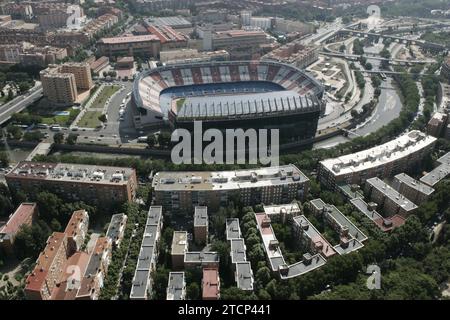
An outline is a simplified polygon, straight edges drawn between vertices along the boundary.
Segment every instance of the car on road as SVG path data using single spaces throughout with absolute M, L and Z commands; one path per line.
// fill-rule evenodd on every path
M 62 130 L 62 127 L 58 125 L 54 125 L 50 127 L 51 132 L 52 131 L 57 131 L 55 132 L 60 131 Z
M 47 129 L 50 127 L 46 124 L 38 124 L 37 127 L 39 129 Z

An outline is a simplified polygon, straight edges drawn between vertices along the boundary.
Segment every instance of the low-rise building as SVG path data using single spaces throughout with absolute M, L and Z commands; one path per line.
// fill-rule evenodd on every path
M 159 172 L 155 174 L 152 182 L 155 203 L 171 209 L 167 212 L 192 212 L 195 206 L 207 206 L 212 210 L 217 210 L 220 206 L 224 206 L 234 197 L 239 197 L 244 206 L 254 205 L 262 203 L 271 203 L 275 204 L 288 203 L 295 199 L 302 200 L 307 193 L 309 186 L 309 179 L 293 164 L 283 166 L 231 171 L 206 172 Z
M 119 213 L 121 214 L 116 214 L 112 216 L 111 220 L 106 233 L 106 237 L 108 237 L 112 242 L 113 248 L 119 248 L 124 235 L 125 230 L 128 216 L 123 213 Z
M 169 277 L 166 296 L 166 300 L 185 300 L 186 296 L 186 292 L 185 273 L 183 272 L 170 272 Z
M 102 205 L 129 201 L 133 201 L 136 195 L 137 183 L 136 173 L 133 168 L 100 166 L 62 163 L 45 163 L 41 162 L 21 161 L 4 177 L 10 189 L 27 193 L 32 193 L 41 187 L 49 190 L 68 200 L 82 201 L 94 204 L 98 203 Z
M 12 254 L 14 250 L 14 240 L 16 235 L 20 230 L 21 227 L 26 226 L 31 226 L 37 218 L 38 214 L 37 203 L 21 203 L 12 215 L 10 215 L 5 225 L 0 225 L 0 250 L 8 254 Z
M 370 200 L 376 203 L 381 207 L 387 216 L 398 214 L 404 217 L 414 212 L 418 208 L 417 205 L 412 202 L 389 185 L 382 180 L 376 177 L 366 180 L 365 189 L 367 194 Z
M 368 179 L 374 177 L 378 177 L 382 178 L 389 177 L 402 172 L 406 172 L 416 165 L 420 164 L 423 158 L 433 150 L 436 138 L 425 134 L 417 130 L 414 130 L 384 144 L 352 154 L 345 155 L 337 158 L 328 159 L 320 161 L 318 169 L 318 178 L 321 183 L 337 191 L 340 184 L 361 184 Z
M 161 234 L 162 224 L 162 206 L 151 206 L 149 209 L 140 250 L 134 275 L 130 295 L 130 300 L 146 300 L 150 298 L 152 294 L 152 287 L 153 285 L 152 274 L 155 270 L 158 256 L 158 245 Z
M 202 300 L 218 300 L 220 297 L 220 279 L 219 275 L 218 268 L 203 268 L 202 289 Z
M 99 58 L 90 63 L 90 67 L 92 71 L 93 72 L 98 74 L 109 65 L 109 58 L 105 56 L 103 56 Z
M 393 186 L 399 193 L 403 195 L 414 203 L 419 205 L 428 199 L 428 198 L 434 191 L 434 189 L 424 183 L 416 180 L 408 175 L 404 173 L 400 173 L 394 177 Z
M 205 206 L 196 206 L 194 212 L 194 238 L 196 243 L 199 244 L 207 244 L 208 242 L 208 220 L 207 207 Z

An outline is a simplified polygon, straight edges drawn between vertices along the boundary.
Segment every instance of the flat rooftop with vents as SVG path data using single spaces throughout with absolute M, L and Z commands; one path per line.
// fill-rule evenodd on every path
M 252 169 L 231 171 L 199 172 L 159 172 L 155 174 L 152 183 L 152 187 L 157 191 L 168 191 L 201 190 L 207 191 L 210 190 L 233 190 L 245 188 L 252 188 L 276 185 L 282 185 L 294 183 L 303 183 L 310 180 L 294 165 L 290 165 Z
M 235 218 L 230 218 L 226 219 L 226 239 L 228 240 L 237 239 L 241 238 L 241 232 L 239 224 L 239 219 Z
M 185 298 L 186 293 L 185 282 L 185 273 L 183 272 L 169 272 L 169 277 L 167 289 L 166 300 L 184 300 Z
M 407 212 L 412 211 L 418 208 L 417 205 L 412 202 L 393 188 L 382 180 L 376 177 L 366 180 L 366 184 L 374 188 L 388 198 L 397 205 Z
M 414 153 L 434 144 L 438 140 L 434 137 L 425 134 L 417 130 L 413 130 L 395 139 L 378 146 L 355 153 L 342 156 L 337 158 L 333 158 L 320 161 L 320 165 L 334 175 L 344 175 L 375 168 L 406 157 L 413 153 Z
M 32 180 L 62 181 L 71 182 L 78 182 L 94 184 L 126 184 L 129 179 L 135 175 L 135 170 L 131 168 L 76 164 L 62 163 L 49 163 L 25 161 L 20 161 L 6 176 L 6 178 L 28 178 Z
M 157 254 L 157 242 L 160 236 L 161 221 L 162 211 L 162 207 L 158 206 L 151 206 L 148 212 L 147 219 L 144 231 L 137 263 L 134 277 L 133 278 L 132 287 L 130 295 L 130 299 L 147 299 L 152 286 L 151 272 L 152 272 L 157 259 L 156 252 Z

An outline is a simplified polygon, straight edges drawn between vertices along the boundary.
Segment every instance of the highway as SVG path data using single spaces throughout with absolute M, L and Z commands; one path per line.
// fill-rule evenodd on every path
M 26 93 L 15 98 L 7 103 L 0 106 L 0 125 L 2 125 L 11 118 L 12 115 L 21 111 L 42 97 L 42 86 L 39 82 L 35 86 Z

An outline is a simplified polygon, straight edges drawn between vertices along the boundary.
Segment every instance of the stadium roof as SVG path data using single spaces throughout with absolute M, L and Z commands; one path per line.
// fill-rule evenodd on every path
M 293 91 L 279 91 L 277 92 L 271 92 L 255 94 L 250 94 L 230 96 L 216 96 L 213 98 L 209 96 L 201 97 L 191 97 L 184 100 L 182 105 L 179 109 L 175 101 L 173 105 L 172 111 L 177 114 L 177 121 L 208 118 L 211 120 L 223 118 L 247 117 L 262 116 L 271 116 L 275 113 L 294 113 L 305 112 L 313 110 L 318 110 L 321 106 L 316 96 L 301 96 L 297 93 Z

